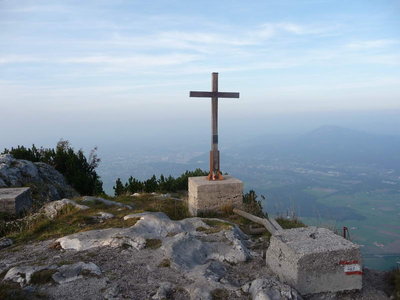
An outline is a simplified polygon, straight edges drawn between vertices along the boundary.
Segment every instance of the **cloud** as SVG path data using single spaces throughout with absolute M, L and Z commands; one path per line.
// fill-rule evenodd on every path
M 105 55 L 91 56 L 78 57 L 66 58 L 59 61 L 59 62 L 66 63 L 91 64 L 104 64 L 125 65 L 141 67 L 149 66 L 150 67 L 157 66 L 161 66 L 182 64 L 194 61 L 200 58 L 196 55 L 184 54 L 158 55 L 146 55 L 138 54 L 140 55 L 126 56 L 128 57 L 120 56 L 109 56 Z
M 25 55 L 3 55 L 5 56 L 0 56 L 0 64 L 6 64 L 23 63 L 27 63 L 38 62 L 42 61 L 42 59 L 38 57 Z
M 380 39 L 378 40 L 374 40 L 358 41 L 352 42 L 346 45 L 347 48 L 354 50 L 359 50 L 377 48 L 384 48 L 392 45 L 399 44 L 400 41 L 396 40 L 388 39 Z
M 10 8 L 6 8 L 2 9 L 3 12 L 12 13 L 60 13 L 69 12 L 70 10 L 68 7 L 60 5 L 34 5 L 28 6 L 21 5 Z

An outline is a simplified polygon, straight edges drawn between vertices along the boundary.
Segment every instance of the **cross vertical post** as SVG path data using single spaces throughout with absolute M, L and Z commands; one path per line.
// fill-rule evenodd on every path
M 212 112 L 211 125 L 211 140 L 210 163 L 210 172 L 208 176 L 208 180 L 222 180 L 224 179 L 220 171 L 220 157 L 218 147 L 218 98 L 239 98 L 239 93 L 221 92 L 218 91 L 218 73 L 214 72 L 212 74 L 212 92 L 204 92 L 190 91 L 190 97 L 211 97 L 211 108 Z
M 211 106 L 212 114 L 211 123 L 212 137 L 211 141 L 210 162 L 210 172 L 208 176 L 210 180 L 223 180 L 223 177 L 220 171 L 219 153 L 218 146 L 218 99 L 217 95 L 212 97 Z M 218 73 L 213 72 L 212 75 L 212 92 L 216 94 L 218 91 Z

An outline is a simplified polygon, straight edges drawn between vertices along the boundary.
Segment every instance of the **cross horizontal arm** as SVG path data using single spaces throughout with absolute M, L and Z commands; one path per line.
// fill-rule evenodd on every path
M 214 97 L 223 98 L 239 98 L 239 93 L 233 92 L 211 92 L 195 91 L 191 91 L 190 93 L 190 97 L 206 97 L 210 98 Z

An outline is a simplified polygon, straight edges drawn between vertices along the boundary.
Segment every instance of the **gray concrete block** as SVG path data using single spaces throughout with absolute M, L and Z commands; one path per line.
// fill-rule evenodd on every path
M 200 212 L 214 211 L 220 211 L 223 207 L 231 206 L 241 208 L 242 204 L 243 182 L 229 175 L 224 175 L 225 180 L 209 181 L 206 176 L 194 177 L 190 177 L 188 181 L 188 198 L 189 212 L 196 217 Z
M 29 187 L 24 187 L 20 188 L 0 188 L 0 212 L 5 212 L 13 214 L 18 214 L 28 209 L 32 206 L 32 200 Z
M 266 253 L 266 262 L 270 269 L 284 282 L 292 286 L 303 295 L 325 292 L 333 292 L 349 290 L 358 290 L 362 288 L 362 278 L 361 255 L 359 246 L 335 234 L 326 228 L 308 227 L 281 231 L 276 235 L 271 237 L 270 245 Z

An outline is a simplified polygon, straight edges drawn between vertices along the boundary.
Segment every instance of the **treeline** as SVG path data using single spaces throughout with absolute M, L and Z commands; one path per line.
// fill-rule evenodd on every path
M 52 166 L 64 176 L 69 184 L 82 195 L 96 195 L 104 193 L 102 185 L 103 184 L 96 170 L 100 161 L 96 154 L 97 148 L 94 148 L 87 159 L 82 150 L 75 151 L 66 140 L 60 140 L 57 144 L 55 149 L 51 148 L 37 148 L 34 144 L 30 149 L 20 145 L 19 147 L 4 150 L 2 154 L 13 154 L 14 158 L 28 160 L 34 162 L 43 162 Z
M 161 174 L 159 178 L 154 175 L 150 178 L 146 180 L 141 181 L 131 176 L 127 182 L 123 183 L 120 178 L 117 179 L 113 188 L 116 196 L 127 194 L 132 194 L 138 192 L 144 192 L 148 193 L 155 192 L 174 192 L 182 190 L 187 190 L 188 180 L 189 177 L 200 176 L 205 176 L 209 173 L 198 168 L 193 171 L 187 171 L 178 177 L 176 178 L 170 175 L 167 177 Z

